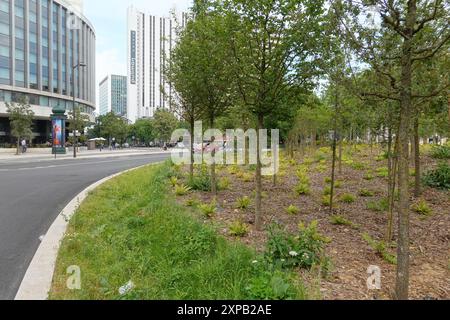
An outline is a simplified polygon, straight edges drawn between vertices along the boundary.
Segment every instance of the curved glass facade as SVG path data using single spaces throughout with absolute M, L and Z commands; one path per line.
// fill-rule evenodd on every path
M 67 1 L 63 0 L 0 0 L 0 121 L 5 125 L 5 102 L 14 102 L 20 97 L 26 97 L 32 106 L 39 122 L 49 118 L 53 106 L 63 106 L 68 110 L 72 109 L 72 77 L 73 67 L 83 62 L 87 67 L 76 68 L 74 73 L 75 85 L 75 95 L 77 104 L 83 112 L 93 115 L 95 110 L 95 33 L 89 21 Z M 0 122 L 0 138 L 8 134 L 3 131 Z
M 92 108 L 93 113 L 95 106 L 95 33 L 88 20 L 78 13 L 73 13 L 69 4 L 62 0 L 0 0 L 0 90 L 16 91 L 26 94 L 28 89 L 30 94 L 39 95 L 39 91 L 46 97 L 72 101 L 72 68 L 79 63 L 85 63 L 86 67 L 75 69 L 75 95 L 79 103 Z

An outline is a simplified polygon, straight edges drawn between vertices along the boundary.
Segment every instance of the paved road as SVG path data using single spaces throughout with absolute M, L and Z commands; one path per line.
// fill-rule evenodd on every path
M 142 165 L 161 161 L 168 158 L 168 154 L 156 154 L 152 155 L 140 155 L 52 161 L 35 162 L 31 161 L 27 162 L 0 162 L 0 300 L 6 300 L 14 298 L 24 275 L 40 243 L 39 237 L 45 234 L 57 216 L 70 200 L 92 183 L 115 173 Z

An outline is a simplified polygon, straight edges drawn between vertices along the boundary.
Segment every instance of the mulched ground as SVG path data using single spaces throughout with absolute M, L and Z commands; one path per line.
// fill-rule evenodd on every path
M 344 193 L 355 195 L 356 201 L 350 204 L 339 202 L 335 211 L 359 227 L 333 225 L 330 221 L 330 214 L 328 209 L 322 205 L 323 190 L 327 184 L 324 179 L 330 176 L 331 160 L 328 152 L 324 161 L 311 163 L 308 175 L 311 181 L 311 193 L 307 196 L 297 196 L 293 190 L 298 183 L 296 171 L 302 161 L 289 162 L 283 159 L 281 167 L 282 175 L 278 177 L 278 183 L 274 186 L 271 178 L 265 178 L 263 204 L 264 222 L 266 226 L 274 222 L 282 223 L 295 234 L 299 222 L 308 223 L 314 220 L 319 221 L 319 232 L 333 240 L 327 245 L 326 252 L 333 262 L 332 273 L 320 281 L 321 296 L 325 299 L 391 299 L 395 284 L 395 266 L 387 262 L 374 251 L 362 237 L 362 233 L 367 233 L 376 240 L 384 240 L 387 226 L 387 213 L 367 210 L 368 201 L 378 201 L 387 196 L 387 179 L 377 177 L 377 168 L 386 167 L 386 162 L 377 158 L 381 151 L 377 149 L 362 148 L 359 152 L 354 152 L 348 162 L 343 164 L 342 174 L 336 176 L 343 184 L 337 191 L 337 198 Z M 431 216 L 425 217 L 411 211 L 411 250 L 410 295 L 412 299 L 450 299 L 450 261 L 449 257 L 450 241 L 450 193 L 427 188 L 422 195 L 434 212 Z M 219 192 L 217 199 L 219 208 L 216 215 L 207 222 L 217 225 L 224 236 L 230 238 L 228 226 L 239 218 L 250 226 L 250 232 L 244 237 L 237 240 L 262 251 L 267 239 L 266 232 L 257 232 L 254 227 L 254 207 L 244 210 L 236 210 L 236 200 L 244 195 L 254 199 L 254 181 L 245 182 L 243 178 L 230 173 L 226 166 L 218 169 L 218 177 L 230 179 L 230 188 Z M 372 291 L 367 290 L 367 270 L 370 265 L 380 266 L 382 273 L 382 290 Z M 177 199 L 183 204 L 188 199 L 196 198 L 205 204 L 214 200 L 209 192 L 195 192 Z M 297 206 L 302 212 L 297 215 L 288 215 L 285 209 L 291 205 Z M 431 168 L 437 164 L 425 155 L 422 160 L 424 168 Z M 311 274 L 300 270 L 298 275 L 308 281 L 318 278 Z M 361 188 L 375 192 L 373 197 L 362 197 L 358 195 Z M 363 179 L 369 171 L 375 178 L 370 181 Z M 362 163 L 366 168 L 355 168 L 355 164 Z M 242 171 L 253 172 L 248 168 L 241 168 Z M 395 254 L 395 248 L 391 248 L 391 253 Z M 324 154 L 324 149 L 319 153 Z

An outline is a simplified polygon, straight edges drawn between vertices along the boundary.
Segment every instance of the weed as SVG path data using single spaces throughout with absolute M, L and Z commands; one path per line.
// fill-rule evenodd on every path
M 310 188 L 308 184 L 301 183 L 297 185 L 294 190 L 297 195 L 309 195 L 310 193 Z
M 395 265 L 397 264 L 397 260 L 396 256 L 388 252 L 386 244 L 384 241 L 377 241 L 372 238 L 368 233 L 364 233 L 362 236 L 364 240 L 368 243 L 371 248 L 376 251 L 378 255 L 379 255 L 387 262 L 391 264 Z
M 191 188 L 187 186 L 183 185 L 176 185 L 175 188 L 175 194 L 178 196 L 183 196 L 187 194 L 191 191 Z
M 216 201 L 213 201 L 209 204 L 202 204 L 198 206 L 198 207 L 203 215 L 208 218 L 209 218 L 213 217 L 216 213 L 217 209 L 217 206 Z
M 419 214 L 424 216 L 428 216 L 432 215 L 433 211 L 432 210 L 428 204 L 424 199 L 420 199 L 417 203 L 413 204 L 411 208 L 413 211 Z
M 300 213 L 300 209 L 297 207 L 293 205 L 290 205 L 287 209 L 286 207 L 286 212 L 290 215 L 298 215 Z
M 362 197 L 372 197 L 376 194 L 372 191 L 367 189 L 362 189 L 359 191 L 359 195 Z
M 359 227 L 351 221 L 347 219 L 341 215 L 332 215 L 330 218 L 330 223 L 334 225 L 339 225 L 348 226 L 354 229 L 358 229 Z
M 346 194 L 341 195 L 340 200 L 341 202 L 349 204 L 354 203 L 356 200 L 355 196 L 354 196 L 351 194 L 346 193 Z
M 249 226 L 241 221 L 240 220 L 236 220 L 230 225 L 229 230 L 231 236 L 239 237 L 243 237 L 247 235 L 249 231 Z
M 242 210 L 248 209 L 251 204 L 251 199 L 247 196 L 243 196 L 245 197 L 238 198 L 236 202 L 236 207 L 239 209 L 244 209 Z

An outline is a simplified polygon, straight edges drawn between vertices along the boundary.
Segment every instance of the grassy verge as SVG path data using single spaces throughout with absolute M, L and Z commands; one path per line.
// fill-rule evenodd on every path
M 62 244 L 57 263 L 50 299 L 265 299 L 294 299 L 307 298 L 305 288 L 294 280 L 293 274 L 274 270 L 254 261 L 259 259 L 252 250 L 238 243 L 232 243 L 221 237 L 210 227 L 203 224 L 184 208 L 176 204 L 172 194 L 168 192 L 168 172 L 171 168 L 167 164 L 140 169 L 123 175 L 106 183 L 91 194 L 81 206 L 71 222 L 65 239 Z M 81 271 L 81 290 L 68 290 L 66 283 L 69 276 L 66 271 L 69 266 L 79 266 Z M 119 288 L 131 280 L 135 288 L 123 295 L 119 294 Z

